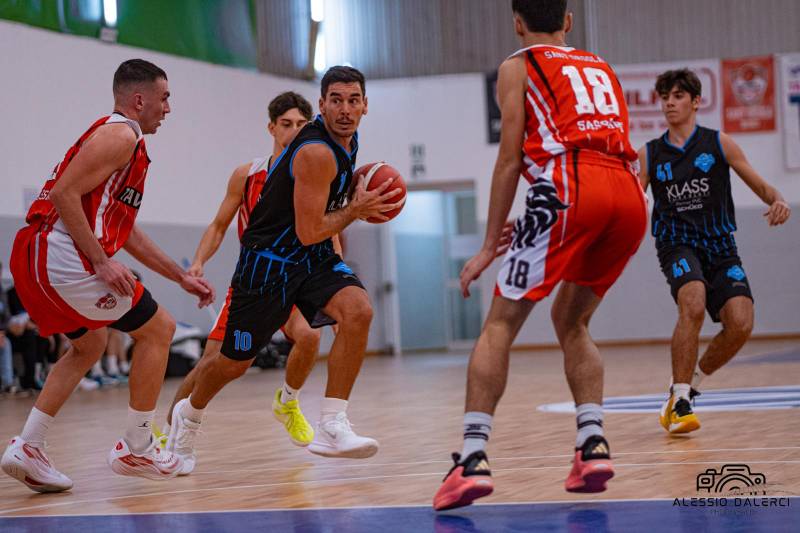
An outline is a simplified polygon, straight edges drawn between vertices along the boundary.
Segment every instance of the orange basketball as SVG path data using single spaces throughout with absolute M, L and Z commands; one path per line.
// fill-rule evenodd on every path
M 401 211 L 405 203 L 407 190 L 405 183 L 398 170 L 389 165 L 385 162 L 376 162 L 364 165 L 358 168 L 354 174 L 354 182 L 357 184 L 363 175 L 365 182 L 365 188 L 369 191 L 376 189 L 388 179 L 395 178 L 390 187 L 386 192 L 397 189 L 402 191 L 402 195 L 399 194 L 387 200 L 392 203 L 402 202 L 401 206 L 395 209 L 382 214 L 390 219 L 397 216 Z M 373 217 L 369 217 L 366 222 L 375 223 L 382 223 L 383 221 Z

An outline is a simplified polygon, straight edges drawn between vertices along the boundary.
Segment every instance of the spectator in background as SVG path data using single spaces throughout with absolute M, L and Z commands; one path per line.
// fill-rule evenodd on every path
M 10 314 L 6 292 L 2 284 L 2 263 L 0 263 L 0 393 L 6 393 L 11 391 L 14 385 L 14 378 L 12 352 L 11 343 L 6 334 L 9 320 L 11 315 Z

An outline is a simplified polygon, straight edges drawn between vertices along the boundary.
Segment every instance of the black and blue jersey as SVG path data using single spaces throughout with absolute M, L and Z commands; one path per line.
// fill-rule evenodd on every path
M 659 250 L 676 246 L 689 246 L 709 254 L 726 255 L 737 253 L 733 233 L 736 229 L 734 206 L 731 193 L 730 170 L 720 143 L 718 131 L 698 126 L 682 147 L 671 144 L 667 133 L 647 143 L 647 170 L 652 188 L 654 200 L 651 220 L 652 232 Z

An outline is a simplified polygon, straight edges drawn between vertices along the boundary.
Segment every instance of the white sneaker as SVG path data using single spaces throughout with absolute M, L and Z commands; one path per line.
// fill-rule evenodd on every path
M 129 448 L 124 439 L 120 439 L 109 453 L 108 463 L 114 472 L 121 475 L 142 477 L 153 480 L 165 480 L 177 476 L 183 465 L 181 458 L 177 455 L 162 449 L 152 440 L 150 446 L 140 454 L 134 454 Z
M 101 385 L 95 380 L 84 377 L 79 383 L 79 388 L 84 391 L 97 390 Z
M 0 461 L 0 465 L 5 473 L 23 483 L 32 490 L 38 492 L 59 492 L 68 490 L 72 488 L 74 482 L 54 468 L 42 449 L 30 445 L 19 436 L 12 438 Z
M 181 411 L 183 405 L 190 400 L 184 399 L 177 403 L 173 409 L 172 416 L 172 424 L 169 431 L 169 435 L 167 443 L 167 449 L 172 452 L 180 456 L 183 461 L 183 466 L 179 474 L 182 476 L 190 474 L 194 469 L 196 465 L 195 443 L 201 424 L 191 420 L 182 416 Z
M 345 412 L 339 412 L 334 419 L 319 422 L 313 440 L 307 449 L 312 453 L 326 457 L 349 458 L 367 458 L 373 456 L 378 450 L 378 442 L 374 439 L 356 435 L 352 428 Z

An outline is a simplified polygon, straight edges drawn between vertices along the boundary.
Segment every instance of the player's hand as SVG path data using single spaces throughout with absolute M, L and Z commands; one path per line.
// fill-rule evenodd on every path
M 197 307 L 201 308 L 211 304 L 215 298 L 215 291 L 212 285 L 204 278 L 185 274 L 180 282 L 180 285 L 185 291 L 198 297 L 199 301 Z
M 136 284 L 136 280 L 131 271 L 128 267 L 110 258 L 107 258 L 103 261 L 93 265 L 96 274 L 98 278 L 112 288 L 119 296 L 128 297 L 133 297 Z
M 388 190 L 395 178 L 388 179 L 375 189 L 370 191 L 366 191 L 365 177 L 361 176 L 357 185 L 353 197 L 349 203 L 350 207 L 354 212 L 357 218 L 364 220 L 368 218 L 376 218 L 382 221 L 390 220 L 381 213 L 394 210 L 402 206 L 402 202 L 390 202 L 391 199 L 402 193 L 402 189 L 396 189 Z
M 463 296 L 466 298 L 470 296 L 469 285 L 478 278 L 481 274 L 492 262 L 496 258 L 497 249 L 491 250 L 482 249 L 466 263 L 461 272 L 460 277 L 460 284 Z
M 505 254 L 508 249 L 511 245 L 513 236 L 514 225 L 514 221 L 507 221 L 503 227 L 499 242 L 495 253 L 495 257 L 499 257 Z
M 204 264 L 197 262 L 195 262 L 188 268 L 187 273 L 191 276 L 198 277 L 202 277 L 204 274 Z
M 785 201 L 781 200 L 777 200 L 771 204 L 768 210 L 764 214 L 770 226 L 774 226 L 782 224 L 790 217 L 791 209 Z

